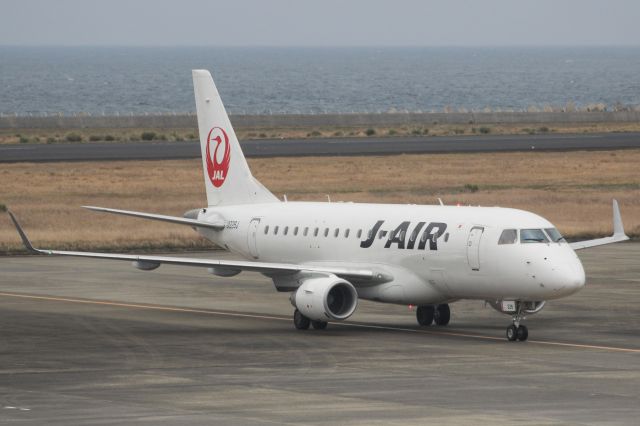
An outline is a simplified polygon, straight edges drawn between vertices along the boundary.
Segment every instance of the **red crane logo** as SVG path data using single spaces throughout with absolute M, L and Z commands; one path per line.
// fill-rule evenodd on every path
M 210 131 L 207 138 L 206 153 L 206 163 L 208 175 L 214 187 L 218 188 L 222 186 L 227 176 L 230 162 L 230 147 L 228 135 L 222 127 L 213 127 Z M 216 147 L 211 149 L 214 142 Z

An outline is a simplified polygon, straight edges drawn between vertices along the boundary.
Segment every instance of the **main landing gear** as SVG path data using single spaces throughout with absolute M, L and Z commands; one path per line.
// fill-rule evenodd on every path
M 298 309 L 295 309 L 293 317 L 295 328 L 299 330 L 307 330 L 311 326 L 317 330 L 323 330 L 327 328 L 328 323 L 325 321 L 317 321 L 311 320 L 307 317 L 302 314 Z
M 528 338 L 528 328 L 520 323 L 524 319 L 523 312 L 524 303 L 518 303 L 516 312 L 513 316 L 513 324 L 507 327 L 506 334 L 508 341 L 526 341 Z
M 450 309 L 448 304 L 441 304 L 439 305 L 427 305 L 419 306 L 416 311 L 416 317 L 419 325 L 424 326 L 429 326 L 433 323 L 440 326 L 445 326 L 449 324 L 450 320 Z

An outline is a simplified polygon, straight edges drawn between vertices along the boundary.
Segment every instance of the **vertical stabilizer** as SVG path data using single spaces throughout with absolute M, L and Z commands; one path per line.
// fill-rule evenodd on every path
M 251 173 L 211 75 L 208 70 L 192 70 L 193 80 L 204 173 L 207 200 L 209 206 L 278 202 L 279 200 L 254 178 Z

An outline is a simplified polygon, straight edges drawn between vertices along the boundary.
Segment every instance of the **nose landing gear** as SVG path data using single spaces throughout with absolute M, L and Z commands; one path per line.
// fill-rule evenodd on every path
M 525 315 L 532 315 L 541 311 L 544 307 L 546 303 L 545 301 L 529 301 L 507 300 L 487 300 L 486 303 L 490 305 L 493 309 L 503 314 L 510 315 L 512 318 L 512 325 L 509 326 L 506 331 L 506 336 L 509 341 L 526 341 L 528 338 L 528 328 L 520 323 L 525 319 Z
M 517 303 L 517 308 L 516 313 L 512 316 L 513 324 L 508 327 L 506 331 L 506 336 L 509 341 L 526 341 L 528 338 L 528 328 L 525 326 L 519 323 L 526 318 L 523 316 L 524 304 L 522 303 Z
M 508 327 L 506 331 L 506 336 L 509 341 L 526 341 L 528 337 L 528 331 L 527 327 L 523 325 L 517 326 L 514 324 Z

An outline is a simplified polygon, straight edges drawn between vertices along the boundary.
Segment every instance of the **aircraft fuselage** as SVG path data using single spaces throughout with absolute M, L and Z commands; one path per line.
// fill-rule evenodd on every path
M 572 294 L 584 286 L 585 276 L 582 265 L 575 253 L 566 242 L 515 241 L 507 244 L 498 244 L 501 233 L 506 229 L 531 229 L 540 230 L 555 228 L 549 221 L 533 213 L 514 209 L 486 207 L 395 205 L 345 203 L 288 202 L 253 205 L 249 209 L 241 206 L 210 208 L 200 213 L 197 219 L 205 220 L 209 217 L 224 218 L 225 228 L 220 231 L 200 229 L 201 234 L 215 243 L 245 258 L 265 262 L 283 262 L 319 266 L 327 264 L 354 267 L 373 264 L 393 278 L 390 282 L 357 288 L 359 297 L 389 303 L 422 305 L 462 299 L 537 301 L 554 299 Z

